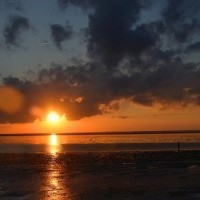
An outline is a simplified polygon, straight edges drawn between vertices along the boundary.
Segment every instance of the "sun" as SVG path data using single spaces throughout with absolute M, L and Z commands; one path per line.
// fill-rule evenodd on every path
M 48 122 L 55 123 L 59 121 L 60 119 L 60 118 L 59 114 L 54 111 L 50 111 L 47 116 L 46 119 Z

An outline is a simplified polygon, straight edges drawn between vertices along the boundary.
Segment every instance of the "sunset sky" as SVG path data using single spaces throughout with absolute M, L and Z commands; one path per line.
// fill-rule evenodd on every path
M 190 129 L 200 129 L 200 7 L 200 0 L 33 0 L 0 0 L 0 114 L 0 133 L 37 132 L 75 132 L 159 130 Z M 52 111 L 56 112 L 59 116 L 57 122 L 47 121 L 47 114 Z

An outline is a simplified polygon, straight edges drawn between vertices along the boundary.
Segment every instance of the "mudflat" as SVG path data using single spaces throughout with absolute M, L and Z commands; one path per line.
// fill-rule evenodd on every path
M 0 154 L 0 200 L 7 200 L 13 199 L 20 200 L 31 199 L 29 200 L 39 199 L 60 200 L 69 199 L 73 200 L 114 199 L 159 199 L 167 200 L 200 199 L 200 151 L 185 151 L 179 152 L 166 151 L 144 152 L 134 152 L 129 151 L 125 152 L 76 152 L 56 154 L 32 153 L 8 153 Z

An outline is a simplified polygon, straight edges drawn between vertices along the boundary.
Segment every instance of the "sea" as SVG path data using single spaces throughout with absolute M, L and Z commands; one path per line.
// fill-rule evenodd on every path
M 29 134 L 0 134 L 0 200 L 95 200 L 127 200 L 131 199 L 138 200 L 199 200 L 200 198 L 200 134 L 197 132 L 166 132 L 131 133 L 75 133 L 71 134 L 67 133 Z
M 143 133 L 127 132 L 122 133 L 118 132 L 108 133 L 56 133 L 27 134 L 0 134 L 0 153 L 52 153 L 53 148 L 57 153 L 89 151 L 95 151 L 93 152 L 104 151 L 159 151 L 170 150 L 174 151 L 187 150 L 200 150 L 200 133 L 196 132 L 195 133 L 191 132 L 166 132 L 147 132 Z

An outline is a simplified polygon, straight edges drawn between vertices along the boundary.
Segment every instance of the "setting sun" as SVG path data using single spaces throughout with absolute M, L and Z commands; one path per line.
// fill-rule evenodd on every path
M 58 115 L 55 111 L 53 111 L 49 112 L 49 114 L 47 116 L 46 120 L 49 122 L 53 122 L 54 123 L 59 121 L 60 119 L 59 113 Z

